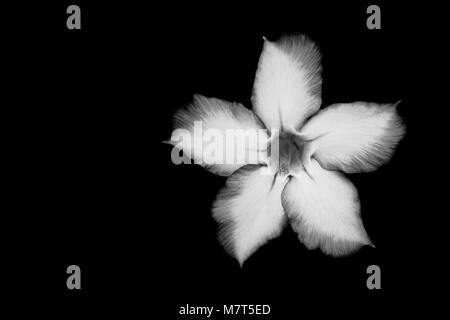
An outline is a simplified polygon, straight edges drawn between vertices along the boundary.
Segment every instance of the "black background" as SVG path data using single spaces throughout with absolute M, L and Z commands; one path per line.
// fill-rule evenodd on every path
M 394 308 L 401 313 L 415 300 L 424 279 L 423 265 L 431 263 L 426 257 L 429 246 L 416 234 L 427 227 L 420 217 L 429 208 L 420 202 L 422 192 L 418 188 L 423 174 L 416 159 L 417 147 L 426 142 L 419 128 L 422 120 L 411 66 L 421 53 L 415 49 L 421 32 L 411 24 L 418 14 L 407 7 L 380 2 L 382 30 L 368 30 L 366 8 L 371 3 L 306 5 L 301 2 L 252 6 L 171 4 L 166 9 L 148 4 L 61 2 L 22 9 L 22 19 L 28 21 L 22 37 L 15 38 L 15 44 L 21 46 L 16 72 L 10 82 L 18 87 L 13 105 L 21 125 L 13 134 L 24 137 L 15 163 L 21 168 L 11 189 L 26 195 L 15 200 L 13 226 L 17 228 L 15 258 L 6 263 L 21 273 L 13 280 L 19 293 L 43 298 L 58 315 L 114 314 L 120 311 L 164 319 L 192 319 L 176 315 L 184 305 L 269 304 L 272 310 L 269 319 L 290 319 L 308 313 L 358 316 Z M 170 159 L 171 147 L 160 143 L 171 135 L 171 118 L 174 111 L 190 102 L 194 93 L 242 103 L 249 108 L 253 82 L 264 36 L 271 40 L 292 32 L 308 34 L 321 48 L 323 72 L 322 106 L 342 102 L 364 101 L 391 103 L 401 100 L 398 110 L 408 129 L 391 162 L 372 173 L 349 175 L 359 192 L 364 225 L 376 248 L 365 247 L 350 257 L 336 259 L 305 248 L 288 226 L 281 236 L 262 247 L 245 262 L 243 268 L 223 251 L 216 238 L 217 226 L 210 214 L 211 205 L 226 180 L 194 165 L 174 166 Z M 66 289 L 66 267 L 72 264 L 80 265 L 82 272 L 82 290 Z M 81 5 L 82 30 L 67 30 L 65 10 L 71 4 Z M 381 290 L 368 290 L 366 268 L 373 263 L 381 268 Z

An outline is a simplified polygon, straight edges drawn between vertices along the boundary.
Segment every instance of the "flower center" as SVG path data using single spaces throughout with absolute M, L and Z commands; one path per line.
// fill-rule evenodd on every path
M 302 158 L 304 154 L 306 141 L 297 135 L 286 131 L 281 131 L 272 141 L 270 149 L 271 168 L 276 171 L 275 172 L 283 174 L 290 174 L 298 171 L 303 169 Z M 278 151 L 277 148 L 277 143 L 278 145 Z

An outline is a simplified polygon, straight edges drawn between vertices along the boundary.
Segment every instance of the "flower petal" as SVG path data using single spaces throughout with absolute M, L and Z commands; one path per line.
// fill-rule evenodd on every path
M 271 239 L 279 235 L 284 224 L 285 218 L 281 202 L 281 193 L 287 180 L 286 177 L 276 176 L 267 174 L 267 168 L 255 165 L 248 165 L 236 171 L 227 181 L 227 184 L 219 193 L 213 207 L 213 216 L 221 225 L 221 229 L 219 233 L 220 240 L 226 249 L 238 260 L 241 265 L 257 248 Z
M 294 230 L 298 233 L 299 239 L 309 249 L 314 249 L 318 247 L 325 253 L 334 256 L 338 256 L 348 254 L 363 244 L 371 244 L 359 216 L 360 206 L 357 191 L 351 182 L 339 173 L 325 170 L 312 158 L 308 171 L 300 171 L 287 183 L 282 193 L 282 204 Z
M 263 49 L 256 74 L 254 86 L 254 93 L 252 99 L 255 112 L 262 120 L 268 129 L 297 128 L 303 123 L 305 119 L 319 109 L 321 102 L 321 75 L 320 52 L 313 42 L 301 34 L 300 36 L 282 37 L 278 42 L 273 43 L 266 40 Z
M 263 163 L 266 156 L 267 142 L 268 138 L 267 133 L 262 123 L 252 111 L 237 103 L 231 103 L 223 100 L 195 95 L 193 104 L 187 108 L 176 113 L 174 123 L 175 128 L 169 142 L 175 146 L 196 163 L 217 174 L 227 176 L 246 164 L 254 164 Z M 173 152 L 172 157 L 178 154 Z
M 357 102 L 348 104 L 338 104 L 327 107 L 309 120 L 301 130 L 300 134 L 307 140 L 312 140 L 309 147 L 310 155 L 317 159 L 322 167 L 331 170 L 339 169 L 347 173 L 364 172 L 372 171 L 389 160 L 396 146 L 405 133 L 405 129 L 396 111 L 396 105 L 389 104 L 381 105 L 373 103 Z

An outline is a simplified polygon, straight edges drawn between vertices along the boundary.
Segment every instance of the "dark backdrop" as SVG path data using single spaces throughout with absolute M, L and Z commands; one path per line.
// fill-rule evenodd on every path
M 116 312 L 122 310 L 165 319 L 184 319 L 176 314 L 183 305 L 270 304 L 272 311 L 270 319 L 292 319 L 306 312 L 363 315 L 395 306 L 400 313 L 409 305 L 399 303 L 405 297 L 416 297 L 426 253 L 425 245 L 417 235 L 424 223 L 419 219 L 426 208 L 420 201 L 417 149 L 425 139 L 418 128 L 421 121 L 412 66 L 416 58 L 416 41 L 419 33 L 408 24 L 417 13 L 405 7 L 381 2 L 382 30 L 367 30 L 367 3 L 345 5 L 263 4 L 245 7 L 231 4 L 197 6 L 172 4 L 162 8 L 152 5 L 74 1 L 82 10 L 82 30 L 67 30 L 65 26 L 67 2 L 37 6 L 23 15 L 34 26 L 25 31 L 26 40 L 15 39 L 25 46 L 20 55 L 21 68 L 16 80 L 24 90 L 17 94 L 16 105 L 28 129 L 23 151 L 20 187 L 25 189 L 27 197 L 18 200 L 15 213 L 24 243 L 11 264 L 21 270 L 21 280 L 26 279 L 30 268 L 36 272 L 35 285 L 30 288 L 28 280 L 16 281 L 21 292 L 45 296 L 50 306 L 62 306 L 60 315 Z M 263 43 L 262 35 L 273 41 L 284 33 L 307 33 L 320 47 L 323 58 L 323 106 L 341 102 L 365 101 L 392 103 L 401 100 L 398 110 L 407 126 L 407 133 L 390 162 L 375 172 L 348 176 L 360 193 L 364 226 L 377 248 L 365 247 L 351 256 L 337 259 L 305 249 L 289 226 L 280 237 L 262 247 L 245 262 L 243 268 L 223 251 L 216 238 L 217 225 L 211 217 L 210 206 L 227 179 L 212 174 L 197 166 L 175 166 L 170 159 L 171 147 L 160 143 L 171 135 L 171 118 L 174 111 L 190 102 L 194 93 L 240 102 L 251 109 L 250 97 L 257 64 Z M 66 287 L 66 267 L 71 264 L 80 265 L 82 272 L 82 291 L 69 291 Z M 366 286 L 367 266 L 380 265 L 382 289 L 369 291 Z M 43 12 L 37 18 L 32 12 Z

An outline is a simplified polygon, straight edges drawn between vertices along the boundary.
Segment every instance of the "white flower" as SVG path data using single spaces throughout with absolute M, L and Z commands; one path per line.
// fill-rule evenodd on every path
M 215 129 L 224 132 L 231 129 L 258 130 L 265 129 L 266 137 L 265 142 L 246 146 L 246 151 L 261 154 L 256 162 L 244 163 L 227 163 L 200 161 L 207 156 L 205 151 L 212 142 L 204 139 L 196 142 L 180 140 L 175 130 L 170 142 L 210 171 L 220 175 L 229 176 L 226 185 L 219 193 L 212 209 L 214 218 L 221 224 L 220 238 L 224 246 L 241 264 L 261 245 L 280 234 L 286 221 L 290 222 L 303 244 L 310 249 L 319 248 L 324 252 L 333 256 L 348 254 L 363 245 L 371 244 L 359 215 L 360 207 L 357 191 L 353 185 L 339 170 L 348 173 L 373 171 L 389 160 L 397 144 L 406 132 L 396 111 L 396 104 L 380 104 L 361 102 L 331 105 L 318 112 L 321 102 L 321 74 L 320 53 L 314 43 L 304 36 L 291 36 L 280 39 L 276 43 L 265 40 L 256 75 L 252 99 L 253 112 L 238 103 L 231 103 L 217 99 L 195 96 L 193 104 L 175 115 L 175 127 L 193 134 L 193 123 L 200 120 L 204 129 Z M 278 148 L 272 148 L 276 141 Z

